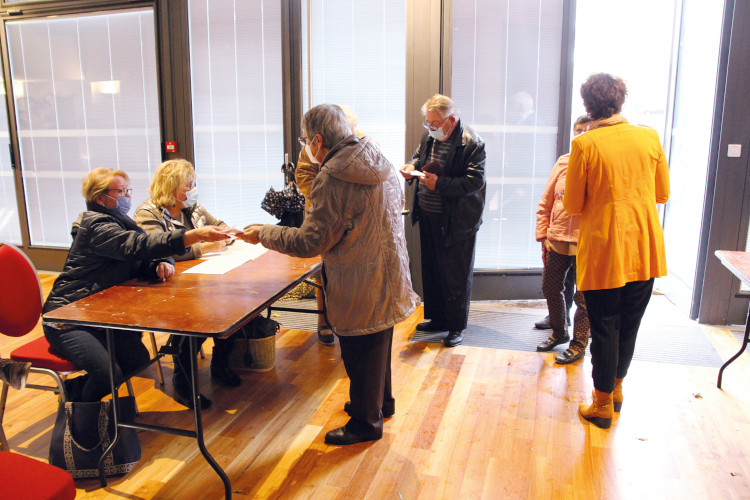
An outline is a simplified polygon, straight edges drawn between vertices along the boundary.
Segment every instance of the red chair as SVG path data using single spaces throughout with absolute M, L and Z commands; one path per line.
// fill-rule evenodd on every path
M 3 285 L 0 289 L 0 333 L 15 337 L 21 337 L 34 329 L 41 318 L 43 299 L 39 277 L 33 264 L 26 255 L 12 244 L 0 242 L 0 274 L 3 278 Z M 43 336 L 12 351 L 10 357 L 13 361 L 33 363 L 30 372 L 48 375 L 54 380 L 55 386 L 32 384 L 26 384 L 26 388 L 51 391 L 59 395 L 63 402 L 67 400 L 62 378 L 81 370 L 74 363 L 62 358 L 51 351 L 51 346 Z M 0 391 L 0 450 L 9 451 L 9 446 L 2 425 L 9 386 L 3 382 Z M 134 393 L 129 379 L 126 384 L 130 394 Z
M 40 461 L 15 453 L 0 451 L 0 491 L 2 491 L 2 498 L 13 499 L 40 500 L 73 500 L 76 496 L 76 488 L 72 477 L 67 471 Z

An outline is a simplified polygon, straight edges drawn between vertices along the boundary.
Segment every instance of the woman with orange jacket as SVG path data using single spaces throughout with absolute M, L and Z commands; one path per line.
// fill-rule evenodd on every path
M 569 215 L 580 215 L 580 223 L 577 262 L 577 287 L 584 292 L 591 329 L 592 376 L 594 382 L 593 405 L 581 405 L 580 412 L 583 417 L 600 428 L 609 428 L 615 411 L 619 411 L 622 404 L 622 380 L 626 375 L 633 355 L 638 329 L 653 290 L 654 278 L 667 275 L 664 240 L 656 205 L 667 201 L 669 196 L 669 175 L 667 162 L 657 133 L 653 129 L 629 124 L 619 113 L 628 91 L 623 80 L 604 73 L 591 75 L 581 86 L 581 95 L 587 112 L 593 120 L 586 133 L 574 139 L 567 174 L 563 204 Z

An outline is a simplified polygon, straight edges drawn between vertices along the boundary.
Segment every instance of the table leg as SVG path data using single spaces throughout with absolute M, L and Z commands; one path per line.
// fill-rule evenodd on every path
M 725 368 L 742 354 L 746 349 L 748 345 L 750 338 L 750 305 L 748 311 L 748 316 L 746 322 L 744 337 L 741 349 L 732 357 L 727 361 L 723 364 L 719 371 L 717 385 L 718 388 L 721 388 L 722 378 L 723 372 Z
M 109 359 L 109 375 L 112 394 L 113 415 L 114 425 L 114 436 L 109 445 L 100 458 L 98 463 L 100 484 L 102 488 L 107 487 L 107 481 L 104 469 L 105 457 L 113 450 L 119 439 L 119 428 L 118 424 L 119 416 L 119 400 L 114 371 L 115 363 L 115 346 L 112 338 L 113 334 L 112 330 L 108 328 L 106 330 L 107 347 Z
M 196 356 L 191 355 L 190 359 L 192 396 L 194 412 L 197 442 L 200 450 L 205 459 L 221 478 L 225 488 L 225 497 L 227 500 L 231 499 L 231 484 L 229 479 L 223 470 L 209 453 L 204 442 L 201 409 L 199 398 L 199 388 L 197 372 L 197 363 Z M 189 336 L 189 348 L 191 353 L 197 352 L 196 336 Z

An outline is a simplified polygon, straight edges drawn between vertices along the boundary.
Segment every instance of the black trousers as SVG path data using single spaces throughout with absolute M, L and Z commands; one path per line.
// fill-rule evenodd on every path
M 205 337 L 196 339 L 196 352 L 191 353 L 189 349 L 189 337 L 182 335 L 172 335 L 171 340 L 173 347 L 177 350 L 178 354 L 173 357 L 175 368 L 173 378 L 179 378 L 178 383 L 185 383 L 188 388 L 190 383 L 190 356 L 197 357 L 197 352 L 205 341 Z M 226 364 L 235 342 L 235 334 L 225 339 L 215 339 L 212 354 L 211 364 L 217 363 L 217 365 Z
M 346 425 L 347 430 L 356 434 L 377 437 L 381 437 L 383 429 L 383 408 L 393 413 L 395 402 L 392 394 L 391 377 L 391 352 L 393 333 L 393 327 L 371 334 L 356 336 L 339 336 L 342 358 L 350 383 L 351 418 Z
M 652 293 L 654 282 L 653 278 L 646 281 L 631 282 L 620 288 L 584 291 L 591 331 L 592 375 L 595 389 L 608 393 L 613 392 L 616 378 L 624 378 L 627 374 L 633 355 L 639 327 Z
M 445 238 L 442 233 L 439 215 L 426 214 L 419 218 L 421 251 L 422 277 L 424 300 L 424 317 L 445 325 L 450 330 L 463 330 L 467 327 L 472 287 L 476 235 L 449 246 L 444 245 Z
M 73 362 L 81 369 L 85 370 L 88 375 L 85 380 L 79 400 L 89 402 L 99 401 L 105 396 L 111 393 L 111 389 L 109 377 L 109 353 L 107 349 L 106 330 L 101 328 L 77 327 L 63 331 L 43 326 L 45 337 L 53 348 L 63 357 Z M 149 362 L 150 354 L 141 339 L 142 335 L 141 331 L 126 331 L 118 330 L 113 336 L 116 356 L 114 369 L 115 381 L 121 382 L 129 378 L 136 371 L 142 368 Z

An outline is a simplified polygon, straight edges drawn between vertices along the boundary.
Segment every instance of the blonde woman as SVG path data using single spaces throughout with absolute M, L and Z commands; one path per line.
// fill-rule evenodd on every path
M 140 227 L 150 234 L 181 229 L 188 230 L 206 227 L 215 227 L 228 230 L 229 226 L 213 216 L 202 206 L 198 203 L 198 189 L 196 185 L 196 175 L 192 164 L 184 159 L 164 161 L 157 169 L 150 184 L 150 197 L 137 208 L 134 218 Z M 191 394 L 189 370 L 191 357 L 198 353 L 189 353 L 187 336 L 172 336 L 171 340 L 178 353 L 174 357 L 175 367 L 173 379 L 175 399 L 188 407 L 191 402 Z M 222 385 L 232 387 L 241 386 L 241 378 L 228 366 L 228 358 L 234 344 L 234 336 L 224 339 L 215 339 L 211 364 L 211 376 Z M 189 260 L 199 258 L 206 253 L 222 250 L 227 241 L 202 241 L 194 244 L 183 254 L 174 256 L 175 260 Z M 212 402 L 201 395 L 202 406 L 208 408 Z M 198 341 L 199 346 L 206 339 Z
M 172 255 L 178 255 L 199 241 L 216 241 L 227 240 L 231 237 L 220 229 L 208 226 L 197 229 L 177 228 L 157 234 L 147 234 L 127 215 L 130 208 L 131 192 L 128 175 L 123 171 L 106 168 L 96 168 L 83 177 L 82 190 L 87 208 L 74 223 L 72 229 L 73 241 L 62 272 L 55 281 L 43 308 L 45 313 L 135 277 L 165 280 L 172 276 L 174 269 Z M 98 401 L 110 392 L 109 369 L 105 330 L 101 328 L 73 326 L 57 323 L 43 322 L 44 335 L 52 346 L 63 356 L 87 372 L 86 376 L 73 378 L 65 384 L 70 401 Z M 141 369 L 149 361 L 149 354 L 141 339 L 141 331 L 120 331 L 114 338 L 117 356 L 115 367 L 115 379 L 122 382 Z

